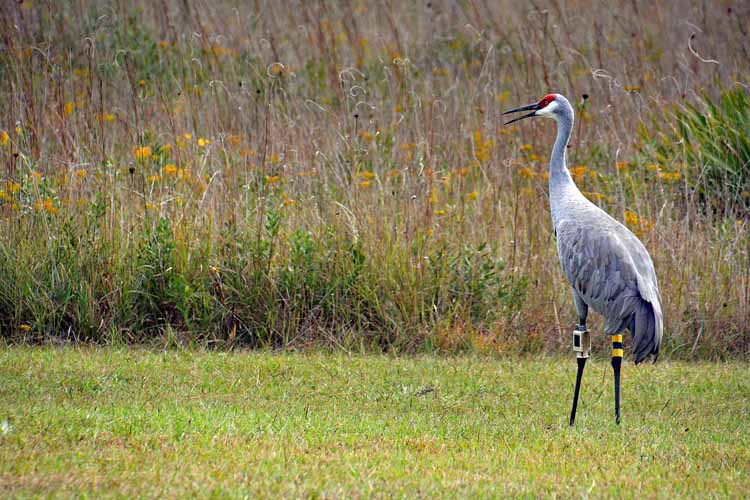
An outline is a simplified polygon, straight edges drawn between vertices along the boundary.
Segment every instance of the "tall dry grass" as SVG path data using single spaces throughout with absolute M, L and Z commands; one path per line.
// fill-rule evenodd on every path
M 652 125 L 668 130 L 674 108 L 748 83 L 748 6 L 716 2 L 486 2 L 297 2 L 169 1 L 4 2 L 0 22 L 0 157 L 3 178 L 0 259 L 0 322 L 4 338 L 29 340 L 162 341 L 287 346 L 322 344 L 353 348 L 507 351 L 567 350 L 574 316 L 570 293 L 559 267 L 549 221 L 545 171 L 555 127 L 543 120 L 503 128 L 500 112 L 554 91 L 567 95 L 575 105 L 578 119 L 568 158 L 578 184 L 587 195 L 639 234 L 654 258 L 664 303 L 667 355 L 716 357 L 749 352 L 750 239 L 747 212 L 708 209 L 696 198 L 686 154 L 656 161 L 649 156 L 650 144 L 672 140 Z

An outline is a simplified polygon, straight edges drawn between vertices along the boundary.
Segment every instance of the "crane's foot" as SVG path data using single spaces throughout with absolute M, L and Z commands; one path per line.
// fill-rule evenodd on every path
M 573 333 L 573 348 L 576 355 L 578 368 L 576 378 L 573 401 L 570 418 L 570 426 L 574 425 L 579 397 L 581 381 L 586 362 L 589 356 L 591 345 L 590 334 L 585 325 L 578 325 Z
M 623 351 L 622 334 L 612 335 L 612 355 L 611 362 L 614 374 L 614 387 L 615 409 L 615 414 L 616 424 L 620 424 L 620 374 L 623 356 Z

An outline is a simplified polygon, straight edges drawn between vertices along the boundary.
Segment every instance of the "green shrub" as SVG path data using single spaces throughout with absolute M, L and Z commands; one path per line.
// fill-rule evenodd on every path
M 724 213 L 736 211 L 746 212 L 750 207 L 750 93 L 745 87 L 738 86 L 722 91 L 720 97 L 714 101 L 705 92 L 696 104 L 686 103 L 676 107 L 673 115 L 674 125 L 666 131 L 654 124 L 655 134 L 647 132 L 644 126 L 641 130 L 641 136 L 645 144 L 644 148 L 660 165 L 665 166 L 684 158 L 687 168 L 687 183 L 696 191 L 703 206 Z

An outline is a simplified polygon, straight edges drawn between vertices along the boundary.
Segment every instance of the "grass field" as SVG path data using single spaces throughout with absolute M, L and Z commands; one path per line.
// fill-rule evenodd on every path
M 587 370 L 576 428 L 566 425 L 576 363 L 570 357 L 500 360 L 487 357 L 421 357 L 353 356 L 344 354 L 180 351 L 155 352 L 135 349 L 4 348 L 0 353 L 0 494 L 7 497 L 52 494 L 97 497 L 104 495 L 175 497 L 189 495 L 224 497 L 476 497 L 503 496 L 746 497 L 750 491 L 750 434 L 747 423 L 750 366 L 739 363 L 693 364 L 674 362 L 624 367 L 623 424 L 614 426 L 611 405 L 611 369 L 604 360 L 594 361 Z

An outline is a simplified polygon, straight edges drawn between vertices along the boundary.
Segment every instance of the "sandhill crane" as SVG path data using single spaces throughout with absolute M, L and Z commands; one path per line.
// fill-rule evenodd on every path
M 536 103 L 511 110 L 502 114 L 526 111 L 532 112 L 506 122 L 506 125 L 522 119 L 540 116 L 554 119 L 557 123 L 557 135 L 552 151 L 549 168 L 549 194 L 552 222 L 557 241 L 558 253 L 563 272 L 571 286 L 579 321 L 573 333 L 573 346 L 578 365 L 570 423 L 574 424 L 582 375 L 590 349 L 590 334 L 586 326 L 589 307 L 605 317 L 605 333 L 612 336 L 612 364 L 614 376 L 615 420 L 620 423 L 620 371 L 623 353 L 622 332 L 627 328 L 632 334 L 636 365 L 650 354 L 658 357 L 663 325 L 663 318 L 656 275 L 650 256 L 639 239 L 628 229 L 586 198 L 576 186 L 567 168 L 565 152 L 573 127 L 574 112 L 568 100 L 560 94 L 549 94 Z

